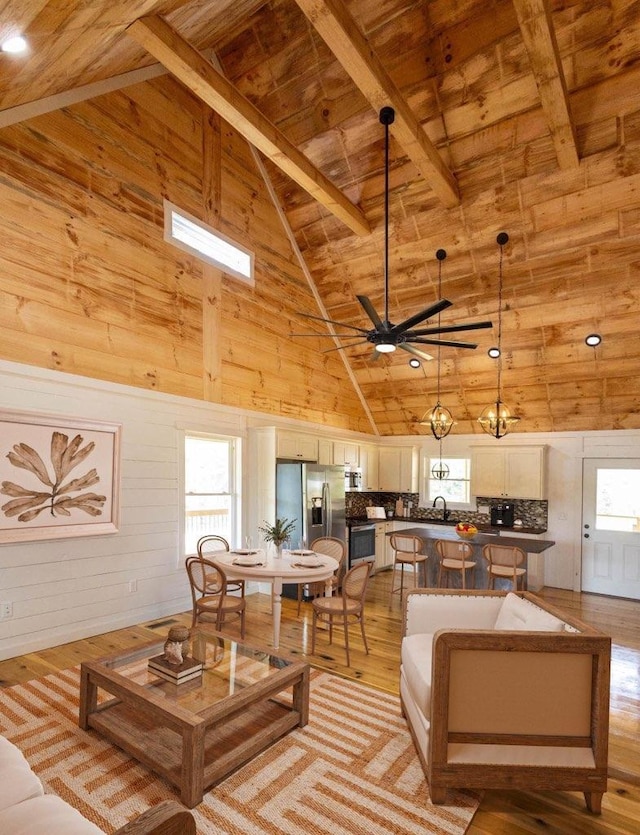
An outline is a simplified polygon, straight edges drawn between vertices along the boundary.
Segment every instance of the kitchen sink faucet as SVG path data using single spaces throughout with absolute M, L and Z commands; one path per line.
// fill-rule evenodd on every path
M 442 496 L 438 496 L 434 499 L 432 507 L 435 508 L 438 500 L 442 500 L 443 504 L 443 521 L 447 521 L 449 517 L 449 511 L 447 510 L 446 499 Z

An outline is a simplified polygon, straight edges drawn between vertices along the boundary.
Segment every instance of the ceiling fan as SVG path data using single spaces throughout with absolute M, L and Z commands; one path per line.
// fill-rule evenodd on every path
M 389 318 L 389 127 L 395 121 L 395 110 L 391 107 L 384 107 L 380 110 L 379 119 L 385 128 L 385 221 L 384 274 L 384 319 L 379 315 L 369 298 L 363 295 L 356 296 L 374 327 L 370 329 L 364 328 L 310 314 L 300 314 L 307 318 L 349 329 L 355 333 L 335 334 L 341 338 L 358 339 L 347 347 L 368 343 L 373 345 L 377 356 L 382 353 L 390 353 L 399 348 L 419 357 L 424 360 L 432 360 L 432 356 L 414 346 L 419 345 L 431 345 L 473 349 L 477 348 L 477 343 L 437 339 L 431 338 L 435 335 L 488 328 L 492 327 L 492 321 L 485 321 L 462 325 L 450 325 L 440 326 L 439 317 L 440 312 L 453 305 L 448 299 L 440 299 L 420 312 L 409 317 L 398 324 L 393 324 Z M 438 322 L 437 326 L 416 329 L 417 326 L 438 314 Z M 435 254 L 440 263 L 446 258 L 446 251 L 440 248 Z M 293 336 L 335 336 L 332 334 L 310 334 L 289 334 Z M 323 351 L 342 350 L 345 345 Z

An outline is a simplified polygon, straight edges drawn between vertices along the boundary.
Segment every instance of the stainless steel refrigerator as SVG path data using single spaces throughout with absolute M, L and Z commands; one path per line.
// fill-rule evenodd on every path
M 291 547 L 299 547 L 304 540 L 308 548 L 316 538 L 323 536 L 333 536 L 343 540 L 348 547 L 345 513 L 345 466 L 326 466 L 314 464 L 278 461 L 276 467 L 276 517 L 296 521 L 296 527 L 291 536 Z M 298 592 L 298 584 L 283 584 L 282 596 L 296 600 Z
M 292 547 L 296 547 L 304 540 L 308 548 L 315 539 L 322 536 L 334 536 L 347 543 L 347 536 L 345 516 L 345 466 L 325 466 L 316 464 L 279 461 L 276 467 L 276 517 L 295 520 L 296 527 L 291 537 Z

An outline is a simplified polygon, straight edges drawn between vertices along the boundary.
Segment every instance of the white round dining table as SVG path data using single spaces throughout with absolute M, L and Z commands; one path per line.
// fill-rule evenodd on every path
M 325 594 L 330 597 L 332 593 L 331 578 L 339 567 L 338 561 L 325 554 L 316 554 L 322 565 L 318 567 L 301 566 L 299 561 L 304 558 L 294 553 L 283 553 L 282 557 L 260 550 L 251 557 L 256 558 L 258 565 L 239 565 L 238 561 L 242 562 L 242 555 L 233 551 L 212 553 L 208 558 L 223 570 L 229 580 L 241 579 L 268 582 L 273 585 L 273 646 L 276 650 L 279 646 L 283 583 L 325 582 Z

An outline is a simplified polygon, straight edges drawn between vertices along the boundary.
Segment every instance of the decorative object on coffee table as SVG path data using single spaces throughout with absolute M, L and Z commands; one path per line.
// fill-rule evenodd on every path
M 167 641 L 176 642 L 180 642 L 182 645 L 182 652 L 183 658 L 189 654 L 189 643 L 190 631 L 188 627 L 183 625 L 177 625 L 170 627 L 168 632 Z
M 203 666 L 202 662 L 188 656 L 181 658 L 179 663 L 175 663 L 167 657 L 167 643 L 172 648 L 181 646 L 180 644 L 167 642 L 164 655 L 155 656 L 149 660 L 148 664 L 149 668 L 153 673 L 166 680 L 176 684 L 181 684 L 199 677 L 202 675 Z

